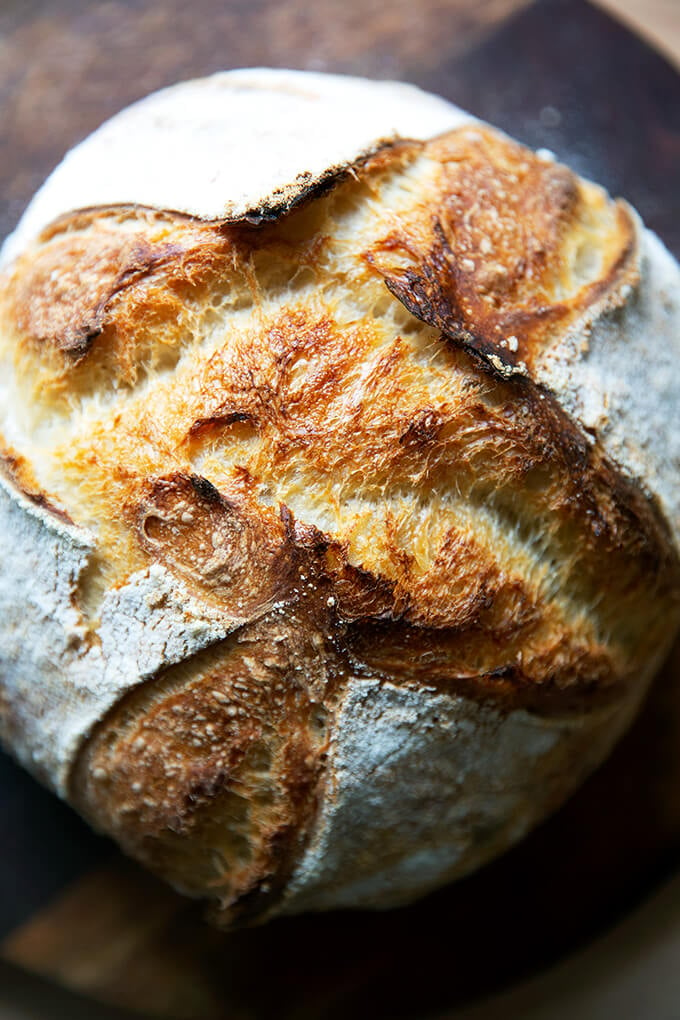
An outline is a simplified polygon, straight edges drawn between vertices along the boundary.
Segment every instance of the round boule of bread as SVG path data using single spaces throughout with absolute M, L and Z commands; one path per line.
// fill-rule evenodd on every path
M 506 849 L 561 803 L 600 762 L 628 725 L 680 624 L 680 268 L 627 204 L 443 101 L 409 86 L 308 73 L 259 69 L 225 73 L 165 89 L 122 112 L 69 153 L 36 196 L 3 250 L 0 280 L 0 737 L 16 758 L 131 855 L 189 895 L 210 899 L 222 924 L 312 909 L 397 906 L 470 871 Z

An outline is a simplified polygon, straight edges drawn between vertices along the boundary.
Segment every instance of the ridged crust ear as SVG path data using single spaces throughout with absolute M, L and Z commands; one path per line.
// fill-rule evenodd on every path
M 485 862 L 556 807 L 601 760 L 629 723 L 680 622 L 680 434 L 673 426 L 680 407 L 680 269 L 625 203 L 444 103 L 407 86 L 257 69 L 175 86 L 120 114 L 64 159 L 5 246 L 0 296 L 0 381 L 3 475 L 0 486 L 0 734 L 17 757 L 128 851 L 190 895 L 211 897 L 221 923 L 307 909 L 402 903 Z

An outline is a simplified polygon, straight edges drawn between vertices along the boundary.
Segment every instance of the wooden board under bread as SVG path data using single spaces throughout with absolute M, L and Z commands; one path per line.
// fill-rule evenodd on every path
M 280 921 L 267 927 L 222 936 L 203 923 L 199 906 L 186 902 L 123 858 L 7 759 L 0 756 L 0 957 L 100 1000 L 164 1016 L 252 1018 L 421 1017 L 446 1010 L 539 968 L 608 925 L 680 862 L 680 657 L 679 645 L 638 722 L 609 762 L 566 807 L 521 846 L 481 873 L 408 909 L 386 914 L 345 913 Z M 126 0 L 91 5 L 82 0 L 29 0 L 5 4 L 0 12 L 0 108 L 3 112 L 0 171 L 0 235 L 10 229 L 31 193 L 63 151 L 107 116 L 138 96 L 171 81 L 228 66 L 264 63 L 404 78 L 441 93 L 533 145 L 548 147 L 580 171 L 628 198 L 680 256 L 680 78 L 666 62 L 602 13 L 579 0 L 420 2 L 274 3 L 236 3 Z

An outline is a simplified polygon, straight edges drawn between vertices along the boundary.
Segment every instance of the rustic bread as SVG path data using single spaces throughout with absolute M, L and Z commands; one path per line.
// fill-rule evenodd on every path
M 229 73 L 168 89 L 121 113 L 67 156 L 37 196 L 4 249 L 0 296 L 0 429 L 4 469 L 0 490 L 0 734 L 16 757 L 122 847 L 188 894 L 212 899 L 219 922 L 337 906 L 398 904 L 471 870 L 508 847 L 563 800 L 601 760 L 626 729 L 680 622 L 680 372 L 680 269 L 627 205 L 451 106 L 410 87 L 309 74 L 257 70 Z

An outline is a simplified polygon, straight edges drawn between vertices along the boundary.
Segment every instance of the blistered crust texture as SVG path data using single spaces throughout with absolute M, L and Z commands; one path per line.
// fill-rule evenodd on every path
M 220 922 L 335 906 L 394 906 L 473 869 L 507 847 L 556 807 L 601 760 L 629 722 L 679 626 L 679 442 L 680 271 L 627 205 L 436 99 L 382 85 L 250 72 L 169 90 L 116 120 L 65 161 L 5 249 L 6 271 L 0 283 L 0 342 L 4 481 L 0 489 L 1 735 L 17 756 L 132 854 L 190 895 L 211 897 Z M 144 174 L 95 182 L 97 208 L 68 211 L 84 167 L 115 139 L 121 161 L 145 123 L 199 130 L 190 113 L 205 93 L 200 169 L 189 159 L 157 194 Z M 271 179 L 248 183 L 240 164 L 210 192 L 201 191 L 211 132 L 218 138 L 212 160 L 223 161 L 225 140 L 270 93 L 282 105 L 282 123 L 248 141 L 273 168 Z M 310 168 L 279 152 L 288 115 L 306 138 L 340 109 L 345 129 L 319 139 Z M 357 95 L 367 96 L 364 118 L 351 130 Z

